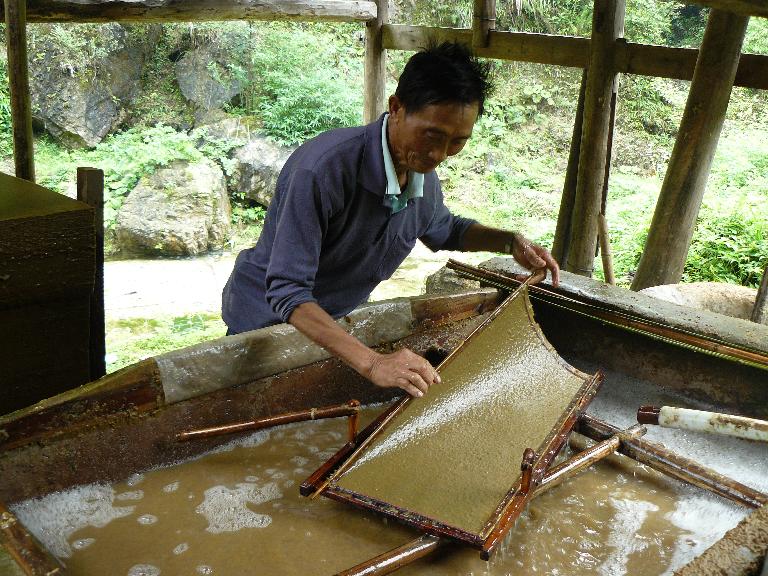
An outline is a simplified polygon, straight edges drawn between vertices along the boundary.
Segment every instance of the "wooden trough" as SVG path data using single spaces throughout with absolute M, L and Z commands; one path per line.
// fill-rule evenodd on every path
M 117 481 L 144 470 L 201 454 L 227 440 L 222 435 L 178 443 L 176 435 L 189 430 L 274 416 L 296 411 L 343 403 L 354 397 L 366 403 L 393 399 L 393 391 L 375 388 L 337 360 L 330 358 L 289 327 L 278 326 L 204 344 L 141 362 L 90 384 L 0 418 L 0 501 L 6 506 L 85 483 Z M 615 374 L 623 373 L 677 391 L 693 409 L 704 405 L 727 412 L 765 419 L 768 414 L 768 327 L 675 306 L 567 274 L 558 290 L 545 285 L 531 288 L 532 308 L 546 338 L 569 363 L 589 373 L 596 364 Z M 492 288 L 461 294 L 418 297 L 373 304 L 354 313 L 340 322 L 369 344 L 385 350 L 406 346 L 437 363 L 459 346 L 501 301 L 501 294 Z M 618 441 L 618 451 L 674 477 L 753 508 L 763 505 L 767 498 L 758 491 L 645 440 L 626 437 Z M 64 573 L 65 568 L 31 540 L 11 515 L 3 515 L 3 544 L 32 566 L 47 566 L 32 574 Z M 575 429 L 601 442 L 622 431 L 592 416 L 581 415 Z M 497 272 L 514 273 L 507 259 L 490 262 Z M 494 282 L 494 273 L 480 272 Z M 617 386 L 609 376 L 606 386 Z M 350 416 L 349 405 L 341 413 Z

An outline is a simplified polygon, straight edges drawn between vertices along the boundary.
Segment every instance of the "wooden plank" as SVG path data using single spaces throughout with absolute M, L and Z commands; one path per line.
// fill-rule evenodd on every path
M 588 61 L 589 39 L 580 37 L 563 36 L 529 33 L 490 31 L 488 46 L 474 50 L 475 54 L 480 57 L 577 67 L 585 68 Z M 383 44 L 385 49 L 404 50 L 414 51 L 424 46 L 431 37 L 439 41 L 452 41 L 461 42 L 471 46 L 472 42 L 472 30 L 465 29 L 396 25 L 385 25 L 383 31 Z
M 591 277 L 596 253 L 598 226 L 598 215 L 601 209 L 603 184 L 605 176 L 611 121 L 611 103 L 616 77 L 613 61 L 613 51 L 617 38 L 623 36 L 625 0 L 595 0 L 590 48 L 590 58 L 585 99 L 584 122 L 579 163 L 579 168 L 568 253 L 564 268 L 568 271 Z
M 377 14 L 376 19 L 366 22 L 365 41 L 364 70 L 364 93 L 363 114 L 365 123 L 373 122 L 378 116 L 387 110 L 387 104 L 385 99 L 386 81 L 386 53 L 383 47 L 382 36 L 382 26 L 388 22 L 388 0 L 377 0 Z
M 681 279 L 711 165 L 724 121 L 738 63 L 742 44 L 749 18 L 715 10 L 710 13 L 684 113 L 653 217 L 648 237 L 631 289 L 637 291 L 652 286 L 677 283 Z
M 750 319 L 754 322 L 763 324 L 768 323 L 768 266 L 767 264 L 762 277 L 760 286 L 757 293 L 753 310 Z
M 77 171 L 77 192 L 78 200 L 87 204 L 94 209 L 94 222 L 95 240 L 94 263 L 95 269 L 93 290 L 90 299 L 90 320 L 89 343 L 90 381 L 96 380 L 106 374 L 106 342 L 104 291 L 104 218 L 103 214 L 104 194 L 104 171 L 95 168 L 79 167 Z
M 26 0 L 5 0 L 4 11 L 6 26 L 6 38 L 13 138 L 15 170 L 16 176 L 33 182 L 35 178 L 34 161 L 34 144 L 32 135 L 31 102 L 29 82 L 26 32 Z
M 144 23 L 161 22 L 248 20 L 287 20 L 347 22 L 356 21 L 368 21 L 376 18 L 376 5 L 374 1 L 358 0 L 145 0 L 140 1 L 120 0 L 105 2 L 101 0 L 37 0 L 29 5 L 28 22 L 139 22 Z

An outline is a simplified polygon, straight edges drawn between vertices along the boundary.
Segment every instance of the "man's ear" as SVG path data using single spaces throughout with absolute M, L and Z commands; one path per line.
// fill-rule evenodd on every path
M 389 97 L 388 104 L 388 109 L 390 116 L 396 116 L 400 110 L 404 113 L 404 107 L 402 103 L 398 97 L 394 94 Z

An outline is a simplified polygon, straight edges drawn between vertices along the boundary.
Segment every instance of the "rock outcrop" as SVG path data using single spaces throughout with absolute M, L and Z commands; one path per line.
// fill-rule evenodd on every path
M 197 163 L 178 161 L 142 179 L 136 187 L 130 192 L 117 216 L 115 234 L 120 253 L 126 255 L 175 256 L 191 256 L 223 248 L 227 241 L 231 230 L 231 210 L 222 170 L 211 161 L 205 160 Z
M 749 319 L 755 302 L 757 290 L 750 288 L 733 284 L 710 282 L 697 282 L 699 283 L 675 284 L 657 286 L 644 289 L 640 292 L 662 300 L 698 309 L 714 312 L 736 318 Z
M 34 121 L 62 143 L 74 147 L 91 147 L 97 144 L 123 120 L 126 109 L 138 92 L 145 61 L 152 51 L 161 31 L 160 25 L 132 27 L 112 23 L 78 27 L 76 38 L 86 46 L 77 46 L 69 50 L 63 48 L 65 41 L 53 33 L 37 34 L 30 55 L 30 87 Z M 53 30 L 53 25 L 39 25 L 47 26 Z
M 191 102 L 198 108 L 206 111 L 220 108 L 231 101 L 242 91 L 241 82 L 229 70 L 226 65 L 228 61 L 227 55 L 211 46 L 203 45 L 187 51 L 176 63 L 176 76 L 179 87 L 185 98 Z

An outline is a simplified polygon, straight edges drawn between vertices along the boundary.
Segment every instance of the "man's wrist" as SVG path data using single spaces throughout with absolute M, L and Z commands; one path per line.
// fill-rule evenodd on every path
M 517 239 L 517 235 L 514 231 L 507 236 L 507 240 L 504 245 L 503 252 L 505 254 L 511 255 L 514 251 L 514 246 Z

